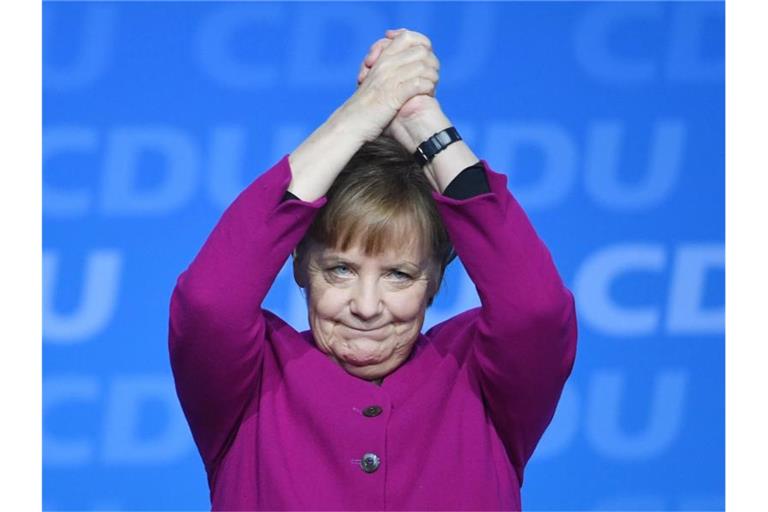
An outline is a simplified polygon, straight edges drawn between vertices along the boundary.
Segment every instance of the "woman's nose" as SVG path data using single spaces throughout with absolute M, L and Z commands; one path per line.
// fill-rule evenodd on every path
M 358 316 L 365 319 L 372 318 L 376 316 L 382 312 L 382 303 L 378 286 L 372 283 L 366 283 L 360 282 L 355 288 L 350 301 L 350 308 L 353 313 Z

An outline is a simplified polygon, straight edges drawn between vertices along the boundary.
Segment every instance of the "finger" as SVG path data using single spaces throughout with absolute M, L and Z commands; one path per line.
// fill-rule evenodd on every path
M 362 63 L 358 75 L 357 81 L 358 85 L 365 79 L 365 77 L 378 59 L 383 49 L 391 43 L 391 40 L 383 38 L 376 41 L 370 48 L 368 53 Z
M 417 45 L 408 48 L 396 55 L 384 57 L 381 61 L 381 65 L 374 68 L 369 67 L 363 63 L 359 71 L 357 81 L 358 85 L 362 84 L 366 77 L 374 69 L 378 68 L 379 72 L 382 77 L 393 77 L 394 81 L 398 83 L 411 77 L 416 74 L 428 72 L 430 77 L 437 78 L 439 69 L 439 62 L 430 49 L 421 45 Z
M 429 66 L 424 69 L 422 76 L 433 82 L 435 88 L 439 80 L 439 74 L 437 70 Z
M 401 105 L 405 104 L 410 98 L 420 95 L 428 95 L 432 96 L 434 91 L 435 85 L 432 80 L 419 76 L 413 78 L 403 82 L 399 86 L 399 99 Z
M 397 29 L 390 29 L 385 32 L 386 36 L 391 39 L 395 37 L 406 30 L 405 28 L 401 28 Z
M 433 91 L 439 78 L 437 71 L 434 68 L 427 66 L 420 62 L 414 62 L 402 68 L 402 70 L 398 78 L 398 82 L 399 96 L 401 101 L 405 102 L 411 97 L 418 94 L 431 94 Z
M 414 44 L 419 43 L 431 48 L 432 46 L 431 40 L 425 35 L 419 32 L 407 30 L 402 31 L 394 37 L 398 37 L 412 40 Z
M 369 52 L 365 57 L 364 62 L 368 67 L 372 67 L 381 54 L 382 50 L 390 44 L 392 40 L 386 39 L 380 39 L 375 43 L 373 44 Z
M 431 41 L 425 36 L 417 32 L 409 31 L 405 30 L 396 35 L 392 40 L 392 42 L 382 53 L 382 55 L 387 54 L 392 54 L 397 53 L 410 46 L 419 45 L 425 46 L 430 49 L 432 48 Z
M 436 57 L 430 48 L 420 44 L 417 44 L 406 48 L 396 55 L 388 56 L 391 62 L 398 66 L 406 65 L 413 62 L 420 61 L 427 65 L 437 68 L 439 67 L 439 63 Z
M 406 80 L 414 77 L 419 76 L 436 80 L 438 79 L 439 75 L 438 71 L 432 66 L 422 61 L 417 60 L 403 65 L 398 70 L 395 79 L 399 81 Z
M 440 64 L 439 60 L 434 53 L 430 51 L 423 59 L 425 63 L 429 66 L 435 68 L 438 72 L 440 68 Z
M 396 51 L 400 51 L 406 47 L 419 44 L 431 49 L 432 48 L 432 44 L 429 38 L 417 32 L 409 31 L 402 31 L 393 38 L 391 39 L 392 45 Z
M 362 83 L 369 69 L 366 65 L 364 61 L 360 67 L 359 72 L 357 76 L 357 83 L 358 85 Z

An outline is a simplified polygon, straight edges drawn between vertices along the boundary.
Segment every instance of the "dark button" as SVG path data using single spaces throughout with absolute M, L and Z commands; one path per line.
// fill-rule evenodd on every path
M 382 413 L 382 408 L 379 406 L 373 405 L 375 406 L 370 406 L 364 409 L 363 411 L 363 415 L 367 417 L 373 417 L 377 416 Z
M 380 458 L 376 454 L 372 453 L 366 453 L 361 460 L 360 463 L 361 468 L 367 473 L 372 473 L 376 471 L 380 465 Z

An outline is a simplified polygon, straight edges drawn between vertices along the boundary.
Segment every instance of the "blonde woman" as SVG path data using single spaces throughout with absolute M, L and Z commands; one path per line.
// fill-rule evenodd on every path
M 477 158 L 433 98 L 440 67 L 427 37 L 401 28 L 376 42 L 362 63 L 356 92 L 300 145 L 255 180 L 229 206 L 188 268 L 178 278 L 170 306 L 170 353 L 178 394 L 207 471 L 214 510 L 332 510 L 519 509 L 524 467 L 552 416 L 574 360 L 577 331 L 573 296 L 563 284 L 550 255 L 506 185 L 507 178 Z M 460 257 L 479 294 L 482 305 L 459 314 L 421 333 L 426 311 L 439 289 L 444 271 L 455 253 Z M 260 305 L 281 268 L 292 254 L 295 279 L 306 295 L 310 330 L 300 332 Z

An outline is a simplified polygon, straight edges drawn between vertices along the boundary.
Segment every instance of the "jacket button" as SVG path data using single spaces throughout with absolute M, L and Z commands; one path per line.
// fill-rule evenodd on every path
M 372 453 L 366 453 L 360 461 L 360 465 L 363 471 L 367 473 L 372 473 L 376 471 L 380 465 L 380 458 L 376 454 Z
M 367 417 L 373 417 L 377 416 L 382 413 L 382 408 L 379 406 L 373 405 L 375 406 L 370 406 L 364 409 L 363 411 L 363 415 Z

